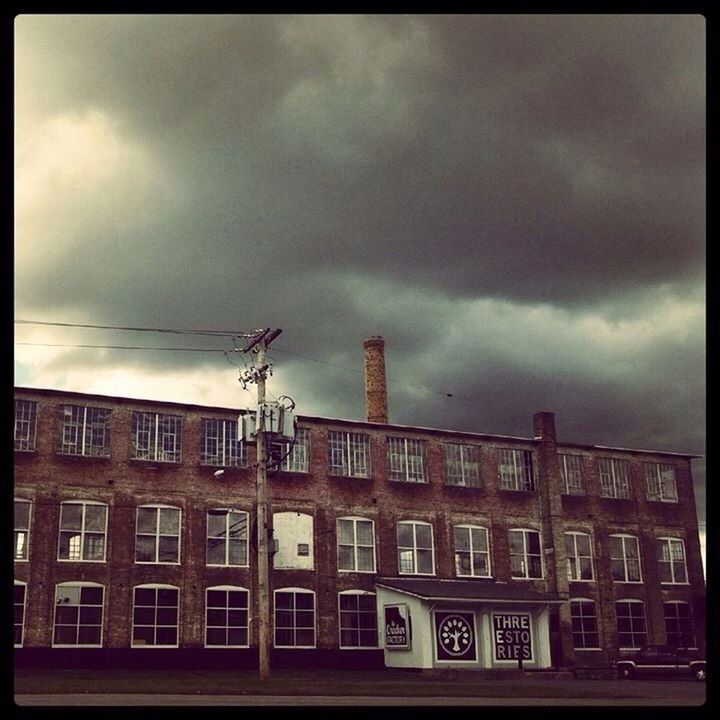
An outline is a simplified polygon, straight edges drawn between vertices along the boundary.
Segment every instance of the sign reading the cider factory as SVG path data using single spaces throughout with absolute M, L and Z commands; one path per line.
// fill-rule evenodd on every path
M 495 656 L 495 660 L 532 660 L 532 648 L 530 615 L 517 613 L 502 613 L 493 615 L 493 641 Z
M 406 604 L 397 604 L 393 605 L 384 605 L 385 647 L 389 649 L 410 649 L 410 641 L 409 612 Z
M 437 653 L 437 659 L 445 661 L 476 661 L 476 646 L 474 628 L 474 619 L 472 613 L 436 612 L 434 617 Z

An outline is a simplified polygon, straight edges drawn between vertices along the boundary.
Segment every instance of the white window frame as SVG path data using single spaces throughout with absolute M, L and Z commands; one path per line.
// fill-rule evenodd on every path
M 583 473 L 583 456 L 565 453 L 558 453 L 558 460 L 560 475 L 563 485 L 563 493 L 568 495 L 581 496 L 586 495 Z
M 237 419 L 208 418 L 204 417 L 201 421 L 200 456 L 200 464 L 204 466 L 221 467 L 247 467 L 247 447 L 242 438 L 238 438 L 238 424 Z M 216 452 L 210 452 L 208 446 L 210 441 L 214 441 L 216 445 Z
M 492 577 L 491 552 L 488 527 L 471 524 L 458 524 L 453 526 L 453 543 L 455 567 L 455 573 L 457 577 L 482 577 L 487 578 Z M 457 557 L 459 552 L 470 555 L 470 573 L 461 573 Z M 469 550 L 458 550 L 457 545 L 456 530 L 467 531 Z M 486 558 L 487 574 L 479 574 L 475 572 L 475 566 L 474 559 L 475 555 L 484 555 Z M 479 550 L 475 549 L 473 537 L 473 531 L 480 531 L 484 533 L 485 539 L 486 550 Z
M 632 499 L 631 465 L 628 460 L 615 458 L 603 457 L 597 458 L 597 465 L 600 484 L 600 497 L 619 499 Z
M 514 580 L 540 580 L 545 578 L 545 571 L 542 548 L 542 535 L 539 530 L 531 528 L 510 528 L 508 531 L 508 545 L 510 553 L 511 577 Z M 510 534 L 513 533 L 522 533 L 523 545 L 523 550 L 521 564 L 523 575 L 513 575 L 512 560 L 513 555 L 517 555 L 517 553 L 513 553 L 510 540 Z M 540 576 L 530 575 L 530 566 L 529 557 L 538 557 L 540 561 Z M 529 552 L 529 532 L 538 536 L 538 554 Z
M 668 616 L 665 609 L 669 606 L 673 606 L 677 609 L 680 605 L 688 608 L 688 616 L 692 637 L 692 645 L 685 645 L 678 643 L 675 647 L 685 647 L 688 649 L 697 649 L 697 636 L 693 612 L 692 604 L 686 601 L 677 600 L 663 601 L 663 609 L 664 625 L 667 644 L 674 645 L 670 640 L 668 629 Z M 681 619 L 677 612 L 675 612 L 672 619 L 678 623 Z
M 38 405 L 37 401 L 21 398 L 15 398 L 14 403 L 14 449 L 23 452 L 31 452 L 35 451 L 36 440 L 37 436 L 37 409 Z
M 155 583 L 145 583 L 133 586 L 132 601 L 131 642 L 130 644 L 131 648 L 151 649 L 157 649 L 178 648 L 180 639 L 180 628 L 182 627 L 180 615 L 181 608 L 180 595 L 180 588 L 169 584 Z M 155 622 L 151 625 L 135 625 L 135 611 L 138 606 L 136 602 L 136 592 L 138 589 L 159 590 L 172 590 L 176 591 L 176 606 L 175 604 L 177 622 L 176 625 L 158 625 L 157 620 L 157 612 L 159 607 L 171 607 L 157 605 L 157 591 L 155 594 L 155 606 L 143 605 L 139 607 L 154 607 L 155 611 Z M 154 638 L 157 639 L 157 633 L 158 627 L 168 628 L 175 627 L 176 633 L 176 644 L 144 644 L 134 643 L 135 627 L 154 627 Z
M 648 643 L 648 636 L 647 615 L 644 601 L 632 598 L 622 598 L 615 601 L 615 606 L 616 626 L 619 650 L 636 650 Z M 619 628 L 619 620 L 621 616 L 618 613 L 618 605 L 641 605 L 643 612 L 643 632 L 638 632 L 632 627 L 634 623 L 634 619 L 632 615 L 622 616 L 629 618 L 631 623 L 631 629 L 629 633 L 632 637 L 634 643 L 637 635 L 644 635 L 644 640 L 638 644 L 630 645 L 623 645 L 620 641 L 621 632 Z M 628 634 L 627 632 L 622 634 Z
M 642 564 L 639 538 L 633 535 L 621 533 L 616 533 L 608 536 L 610 560 L 611 564 L 611 577 L 613 581 L 617 583 L 638 584 L 643 583 Z M 635 541 L 635 546 L 637 549 L 637 555 L 638 573 L 639 579 L 635 580 L 629 580 L 628 565 L 628 561 L 633 559 L 627 552 L 627 541 Z M 619 561 L 623 560 L 624 574 L 625 579 L 621 580 L 612 577 L 612 565 L 613 561 Z M 622 541 L 622 557 L 617 557 L 613 556 L 612 539 L 617 538 Z
M 447 442 L 443 444 L 443 460 L 444 484 L 449 486 L 482 488 L 481 454 L 480 446 L 476 445 Z
M 107 555 L 107 531 L 109 510 L 106 503 L 90 500 L 70 500 L 61 502 L 60 507 L 57 554 L 57 561 L 64 562 L 105 563 Z M 63 529 L 63 508 L 70 506 L 81 506 L 81 526 L 79 530 Z M 79 537 L 79 558 L 61 557 L 62 536 L 68 533 L 74 533 L 74 537 Z M 102 542 L 103 552 L 102 559 L 90 559 L 83 557 L 87 548 L 86 535 L 102 535 Z M 86 520 L 87 508 L 90 506 L 96 508 L 100 507 L 105 508 L 103 530 L 88 530 Z M 72 543 L 69 543 L 69 555 Z
M 52 635 L 52 647 L 61 648 L 98 648 L 103 647 L 104 625 L 105 586 L 99 583 L 86 581 L 69 581 L 56 584 L 55 589 L 55 601 L 54 605 Z M 99 588 L 102 592 L 102 601 L 101 605 L 94 605 L 84 604 L 79 601 L 74 607 L 78 607 L 78 619 L 75 625 L 76 631 L 78 637 L 81 624 L 82 607 L 100 607 L 100 625 L 99 623 L 100 634 L 99 643 L 62 643 L 56 642 L 56 632 L 59 627 L 57 613 L 58 600 L 62 593 L 62 588 L 78 588 L 81 594 L 83 588 Z M 72 625 L 65 623 L 61 623 L 62 626 L 72 627 Z M 95 623 L 89 627 L 98 627 Z
M 377 622 L 377 596 L 374 592 L 356 589 L 345 590 L 338 593 L 338 648 L 345 650 L 358 650 L 377 649 L 379 646 L 379 630 Z M 372 615 L 375 620 L 375 645 L 365 645 L 360 643 L 355 645 L 349 645 L 343 644 L 343 615 L 347 616 L 353 614 L 359 618 L 362 614 Z M 366 610 L 344 610 L 341 606 L 341 598 L 351 596 L 356 598 L 370 596 L 374 597 L 375 608 L 373 612 Z M 357 632 L 358 641 L 361 637 L 360 633 L 361 629 L 358 622 L 358 627 L 346 628 L 347 630 Z
M 232 648 L 246 648 L 250 647 L 250 590 L 242 586 L 224 585 L 213 586 L 207 587 L 205 592 L 204 645 L 207 648 L 217 649 Z M 208 618 L 208 611 L 212 609 L 217 610 L 223 610 L 228 613 L 235 608 L 230 608 L 229 603 L 226 607 L 214 606 L 209 606 L 209 595 L 210 591 L 233 592 L 240 592 L 245 593 L 246 603 L 245 607 L 240 609 L 244 609 L 247 619 L 246 625 L 236 626 L 231 626 L 226 622 L 225 626 L 217 625 L 209 625 Z M 221 628 L 225 630 L 227 638 L 228 631 L 232 628 L 239 628 L 245 630 L 247 641 L 245 644 L 212 644 L 208 642 L 208 631 L 212 628 Z
M 497 455 L 498 481 L 500 489 L 517 492 L 531 492 L 535 491 L 534 465 L 532 451 L 526 449 L 510 448 L 497 448 Z
M 305 588 L 290 587 L 274 589 L 273 598 L 273 647 L 277 648 L 298 649 L 309 648 L 314 649 L 317 645 L 317 609 L 316 592 Z M 293 625 L 290 627 L 281 627 L 282 630 L 292 630 L 294 638 L 299 630 L 308 630 L 311 628 L 305 627 L 298 628 L 296 614 L 298 611 L 296 600 L 296 596 L 300 594 L 308 594 L 312 596 L 313 602 L 313 625 L 312 629 L 313 633 L 313 643 L 310 645 L 300 645 L 296 644 L 288 645 L 281 645 L 277 643 L 277 632 L 278 628 L 277 621 L 277 596 L 279 593 L 292 594 L 293 598 L 293 605 L 291 611 L 293 615 Z M 299 612 L 309 612 L 309 610 L 301 608 Z M 289 611 L 289 608 L 281 608 L 282 611 Z
M 336 544 L 338 572 L 368 573 L 372 574 L 376 572 L 375 526 L 374 521 L 368 518 L 352 516 L 336 518 Z M 358 551 L 360 547 L 365 548 L 372 547 L 372 569 L 364 570 L 359 569 L 358 556 Z M 358 539 L 358 523 L 369 523 L 372 536 L 372 545 L 360 543 Z M 352 568 L 344 568 L 340 567 L 340 546 L 352 547 Z M 347 522 L 352 524 L 352 543 L 341 543 L 340 522 Z
M 330 474 L 348 477 L 368 478 L 370 474 L 370 450 L 369 434 L 336 430 L 328 430 L 328 469 Z
M 599 650 L 603 649 L 600 645 L 600 630 L 598 620 L 597 603 L 593 598 L 577 597 L 569 598 L 570 613 L 571 617 L 571 637 L 574 651 Z M 595 627 L 594 633 L 597 637 L 598 641 L 598 645 L 590 645 L 586 644 L 586 635 L 591 634 L 593 631 L 586 631 L 584 625 L 583 621 L 589 618 L 594 619 Z M 593 607 L 593 615 L 584 615 L 581 603 L 591 603 Z M 577 633 L 572 626 L 573 621 L 577 619 L 580 620 L 580 629 Z M 575 644 L 576 636 L 580 635 L 583 645 L 579 646 Z M 573 612 L 575 603 L 578 603 L 579 614 Z
M 28 562 L 30 550 L 30 532 L 32 521 L 33 504 L 31 500 L 19 497 L 14 497 L 14 562 Z M 15 505 L 19 503 L 28 505 L 28 518 L 27 527 L 19 527 L 16 517 Z M 22 546 L 24 552 L 24 557 L 18 557 L 18 543 L 21 536 L 23 537 Z
M 572 582 L 593 582 L 596 580 L 595 573 L 595 567 L 593 547 L 593 539 L 590 533 L 582 531 L 566 531 L 564 534 L 566 546 L 568 580 Z M 580 578 L 581 572 L 580 559 L 589 559 L 591 578 Z M 587 538 L 589 549 L 589 554 L 579 554 L 578 545 L 578 541 L 579 537 Z M 572 556 L 567 550 L 567 542 L 569 538 L 572 542 Z
M 687 565 L 687 556 L 683 539 L 675 537 L 656 537 L 658 553 L 657 559 L 661 585 L 689 585 Z M 675 567 L 681 563 L 685 578 L 685 580 L 676 580 L 677 571 Z M 662 566 L 668 566 L 670 573 L 670 580 L 662 580 Z M 682 557 L 673 557 L 673 547 L 679 547 L 681 551 Z M 663 556 L 665 547 L 667 551 L 667 560 Z
M 250 517 L 248 512 L 234 508 L 209 508 L 206 512 L 206 565 L 209 567 L 249 567 L 249 549 Z M 230 563 L 230 530 L 236 523 L 242 523 L 241 519 L 236 520 L 231 525 L 230 521 L 233 514 L 238 515 L 244 515 L 245 536 L 237 539 L 244 541 L 244 561 L 241 563 Z M 211 563 L 209 560 L 209 545 L 211 541 L 219 541 L 222 540 L 224 545 L 224 562 L 220 563 Z M 225 523 L 224 536 L 211 536 L 209 527 L 210 523 L 210 517 L 213 513 L 219 516 L 225 514 Z
M 156 412 L 138 411 L 132 411 L 131 430 L 132 440 L 131 459 L 155 462 L 180 463 L 182 458 L 182 416 Z M 164 447 L 166 439 L 172 439 L 173 450 L 169 450 Z M 170 424 L 172 429 L 164 429 L 163 424 Z M 141 443 L 141 434 L 147 437 Z
M 645 469 L 647 499 L 651 501 L 657 501 L 669 503 L 678 503 L 678 498 L 676 474 L 674 465 L 662 463 L 644 463 Z
M 434 576 L 436 573 L 434 539 L 434 529 L 432 523 L 424 521 L 405 520 L 396 522 L 396 542 L 398 554 L 398 575 L 413 575 Z M 432 572 L 418 572 L 418 550 L 429 550 L 431 553 Z M 400 545 L 400 541 L 399 534 L 401 525 L 411 526 L 413 535 L 413 546 Z M 430 548 L 418 546 L 417 528 L 421 526 L 430 528 Z M 402 570 L 401 552 L 412 552 L 412 561 L 413 571 Z
M 27 583 L 23 581 L 14 580 L 14 588 L 21 587 L 23 588 L 22 609 L 22 619 L 20 625 L 20 642 L 19 644 L 15 642 L 15 629 L 18 625 L 15 621 L 15 611 L 17 607 L 20 607 L 19 603 L 15 603 L 15 598 L 13 597 L 14 622 L 13 623 L 13 646 L 17 648 L 19 647 L 23 647 L 24 643 L 24 633 L 26 612 L 27 594 Z
M 424 484 L 428 482 L 425 464 L 425 440 L 394 436 L 387 436 L 387 466 L 388 480 L 397 482 L 418 483 Z
M 181 564 L 182 536 L 182 510 L 180 507 L 163 504 L 144 504 L 136 507 L 135 546 L 135 564 L 152 564 L 175 565 Z M 169 509 L 178 511 L 178 534 L 174 535 L 160 532 L 160 511 L 163 509 Z M 177 561 L 163 561 L 159 560 L 160 537 L 177 537 Z M 154 554 L 155 560 L 137 560 L 138 544 L 138 535 L 147 536 L 153 536 L 155 539 L 154 548 Z M 142 509 L 156 509 L 155 533 L 139 533 L 139 511 Z
M 108 408 L 70 404 L 61 404 L 58 410 L 58 434 L 56 446 L 56 452 L 60 454 L 87 457 L 110 457 L 110 420 L 112 411 Z M 101 427 L 103 441 L 101 445 L 94 443 L 94 433 Z M 66 443 L 66 433 L 68 429 L 74 430 L 74 440 Z
M 304 473 L 309 473 L 310 441 L 310 433 L 309 428 L 297 427 L 294 441 L 288 455 L 281 462 L 280 469 L 285 472 Z M 281 445 L 283 455 L 288 452 L 288 443 L 284 441 Z

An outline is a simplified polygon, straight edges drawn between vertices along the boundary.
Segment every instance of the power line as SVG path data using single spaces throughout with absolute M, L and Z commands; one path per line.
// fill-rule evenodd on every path
M 28 320 L 14 320 L 15 324 L 69 327 L 114 330 L 141 332 L 151 332 L 190 335 L 219 336 L 252 338 L 264 329 L 260 329 L 248 332 L 244 331 L 228 330 L 196 330 L 119 326 L 70 323 Z
M 73 348 L 110 349 L 133 350 L 148 350 L 171 351 L 204 352 L 226 352 L 225 350 L 214 348 L 153 347 L 143 346 L 98 345 L 90 344 L 73 344 L 51 343 L 16 342 L 15 345 L 24 346 L 54 347 Z

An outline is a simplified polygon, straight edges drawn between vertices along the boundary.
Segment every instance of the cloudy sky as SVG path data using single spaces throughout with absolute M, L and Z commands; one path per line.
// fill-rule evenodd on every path
M 24 15 L 15 23 L 15 319 L 36 322 L 240 331 L 269 326 L 284 330 L 271 349 L 275 372 L 268 390 L 294 397 L 299 413 L 363 419 L 362 339 L 377 333 L 385 338 L 391 422 L 530 437 L 534 410 L 553 410 L 561 440 L 705 454 L 705 24 L 702 16 L 272 16 Z M 23 385 L 246 407 L 254 398 L 239 385 L 233 339 L 24 324 L 16 324 L 16 383 Z M 203 352 L 77 348 L 83 344 L 207 349 Z M 704 512 L 704 460 L 694 461 L 698 504 Z

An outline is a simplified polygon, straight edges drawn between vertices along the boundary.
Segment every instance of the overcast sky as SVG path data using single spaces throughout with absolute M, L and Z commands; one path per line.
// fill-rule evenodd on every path
M 391 422 L 531 437 L 533 411 L 554 410 L 560 440 L 705 454 L 705 24 L 702 16 L 271 16 L 25 15 L 16 19 L 15 318 L 36 321 L 180 329 L 246 330 L 271 326 L 284 330 L 273 346 L 272 394 L 293 396 L 299 413 L 364 420 L 362 340 L 377 333 L 385 338 Z M 238 353 L 113 350 L 16 345 L 16 383 L 23 385 L 243 407 L 255 398 L 238 384 Z M 16 324 L 16 342 L 233 349 L 228 339 Z M 697 502 L 704 512 L 704 459 L 694 461 Z

